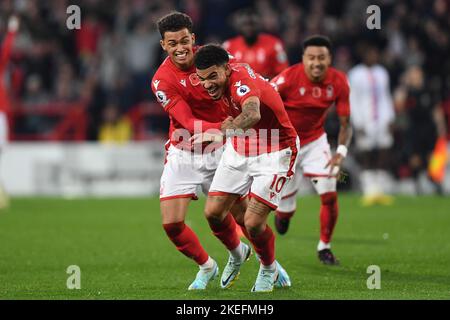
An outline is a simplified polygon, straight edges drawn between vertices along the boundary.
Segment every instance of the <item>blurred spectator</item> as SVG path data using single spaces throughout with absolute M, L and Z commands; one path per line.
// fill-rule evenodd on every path
M 133 132 L 132 130 L 131 121 L 127 117 L 120 114 L 120 110 L 118 106 L 114 103 L 110 103 L 104 108 L 102 116 L 102 123 L 100 127 L 99 134 L 99 142 L 107 144 L 123 144 L 131 140 Z
M 247 63 L 258 73 L 267 78 L 271 79 L 289 66 L 282 42 L 277 37 L 261 32 L 260 25 L 260 18 L 253 9 L 244 9 L 237 14 L 236 19 L 236 23 L 237 29 L 240 35 L 234 38 L 228 40 L 223 43 L 223 47 L 239 62 Z
M 393 142 L 391 130 L 395 115 L 390 89 L 390 81 L 388 72 L 379 62 L 379 50 L 371 45 L 364 47 L 363 63 L 357 65 L 350 70 L 348 74 L 351 90 L 350 94 L 351 112 L 351 118 L 355 131 L 356 150 L 359 155 L 359 160 L 362 170 L 360 177 L 363 194 L 363 205 L 371 205 L 376 203 L 387 204 L 391 203 L 392 199 L 386 195 L 385 187 L 389 165 L 389 152 Z
M 399 115 L 404 119 L 398 142 L 400 145 L 398 149 L 402 150 L 401 157 L 399 163 L 404 165 L 402 174 L 407 176 L 409 175 L 413 177 L 416 183 L 416 192 L 419 194 L 423 192 L 420 188 L 419 175 L 427 170 L 431 154 L 435 146 L 438 137 L 446 137 L 446 132 L 444 114 L 439 102 L 441 102 L 436 92 L 428 87 L 422 68 L 418 66 L 412 66 L 406 71 L 401 85 L 397 88 L 395 96 L 396 104 Z

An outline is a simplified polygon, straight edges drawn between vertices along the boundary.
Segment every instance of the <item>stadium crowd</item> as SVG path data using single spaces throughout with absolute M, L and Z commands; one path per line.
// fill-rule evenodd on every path
M 198 43 L 214 42 L 221 43 L 236 34 L 236 12 L 245 7 L 254 6 L 258 13 L 262 29 L 282 39 L 291 65 L 301 60 L 301 43 L 308 35 L 321 34 L 329 36 L 333 42 L 333 65 L 345 73 L 362 60 L 369 44 L 379 48 L 379 61 L 388 71 L 396 116 L 391 127 L 395 139 L 387 166 L 397 178 L 413 176 L 426 167 L 428 155 L 432 152 L 436 138 L 447 134 L 450 118 L 450 0 L 382 0 L 375 3 L 364 0 L 327 1 L 323 0 L 232 1 L 224 0 L 86 0 L 73 1 L 63 0 L 1 0 L 0 5 L 0 38 L 6 33 L 8 17 L 13 14 L 19 15 L 21 25 L 6 73 L 7 86 L 12 102 L 12 114 L 16 106 L 31 110 L 37 105 L 50 104 L 64 108 L 66 103 L 81 102 L 86 106 L 88 120 L 86 140 L 109 140 L 115 123 L 120 122 L 120 141 L 133 140 L 133 123 L 126 118 L 139 103 L 156 101 L 150 89 L 150 79 L 165 56 L 159 45 L 160 37 L 155 23 L 159 17 L 173 10 L 183 11 L 193 18 Z M 48 129 L 49 121 L 31 113 L 13 128 L 20 133 L 34 134 Z M 66 25 L 67 7 L 72 3 L 81 7 L 82 30 L 69 30 Z M 370 4 L 377 4 L 381 9 L 381 30 L 369 30 L 366 25 L 367 16 L 366 9 Z M 166 115 L 162 113 L 150 121 L 152 132 L 167 132 L 168 121 Z M 338 133 L 337 119 L 331 113 L 326 129 L 334 142 Z

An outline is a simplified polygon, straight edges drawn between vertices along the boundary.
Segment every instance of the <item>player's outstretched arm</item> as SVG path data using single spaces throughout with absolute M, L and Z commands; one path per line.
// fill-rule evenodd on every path
M 212 129 L 220 130 L 222 122 L 213 123 L 198 119 L 193 115 L 190 107 L 184 100 L 180 100 L 172 107 L 167 110 L 170 116 L 177 121 L 186 129 L 193 134 L 200 127 L 202 132 Z

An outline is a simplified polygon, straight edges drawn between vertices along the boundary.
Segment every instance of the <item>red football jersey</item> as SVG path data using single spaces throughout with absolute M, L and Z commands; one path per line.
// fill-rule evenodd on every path
M 6 36 L 1 45 L 0 52 L 0 112 L 7 112 L 9 108 L 9 103 L 8 94 L 4 86 L 3 79 L 3 74 L 9 61 L 14 40 L 16 33 L 8 32 Z
M 188 70 L 181 70 L 175 66 L 168 56 L 158 69 L 153 77 L 151 87 L 158 101 L 169 114 L 170 122 L 169 136 L 173 145 L 180 147 L 189 148 L 186 140 L 182 145 L 179 138 L 173 137 L 173 134 L 176 129 L 185 129 L 189 131 L 191 135 L 194 133 L 194 122 L 202 121 L 202 132 L 212 128 L 220 130 L 221 123 L 227 116 L 225 109 L 226 106 L 223 100 L 213 101 L 201 84 L 196 74 L 196 70 L 194 65 Z
M 346 75 L 342 72 L 330 67 L 327 72 L 325 79 L 320 83 L 314 83 L 309 80 L 305 72 L 303 64 L 299 63 L 288 68 L 272 80 L 271 83 L 275 84 L 279 93 L 283 100 L 287 113 L 300 138 L 300 144 L 304 145 L 319 138 L 324 132 L 324 124 L 327 112 L 331 106 L 335 105 L 338 116 L 350 116 L 349 94 L 350 90 Z
M 248 63 L 252 67 L 254 71 L 265 77 L 270 79 L 278 74 L 289 66 L 286 54 L 281 40 L 271 35 L 262 33 L 258 37 L 256 43 L 251 46 L 247 45 L 243 37 L 239 36 L 228 40 L 223 43 L 223 47 L 233 56 L 236 62 Z
M 225 99 L 228 103 L 228 114 L 236 118 L 242 111 L 242 104 L 250 97 L 258 97 L 260 101 L 260 108 L 261 120 L 252 128 L 255 132 L 247 132 L 251 135 L 233 137 L 233 144 L 236 151 L 240 154 L 250 156 L 276 151 L 295 146 L 297 137 L 295 130 L 289 119 L 288 115 L 284 108 L 283 103 L 279 95 L 271 84 L 266 80 L 247 66 L 243 66 L 239 64 L 231 64 L 232 72 L 229 81 L 229 87 L 225 95 Z

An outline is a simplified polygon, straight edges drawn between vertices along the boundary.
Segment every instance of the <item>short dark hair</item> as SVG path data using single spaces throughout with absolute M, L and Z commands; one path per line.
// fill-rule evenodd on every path
M 321 35 L 313 35 L 304 40 L 303 45 L 303 52 L 305 52 L 306 48 L 309 46 L 318 46 L 322 47 L 322 46 L 327 48 L 330 54 L 331 54 L 332 50 L 332 45 L 331 41 L 328 37 Z
M 219 66 L 225 64 L 229 62 L 229 57 L 228 52 L 219 45 L 213 44 L 209 44 L 200 48 L 196 53 L 194 59 L 194 63 L 197 69 L 203 70 L 215 65 Z
M 173 32 L 180 31 L 186 27 L 191 34 L 193 31 L 193 23 L 191 18 L 186 14 L 176 11 L 174 11 L 160 18 L 157 22 L 158 29 L 163 39 L 165 32 Z

